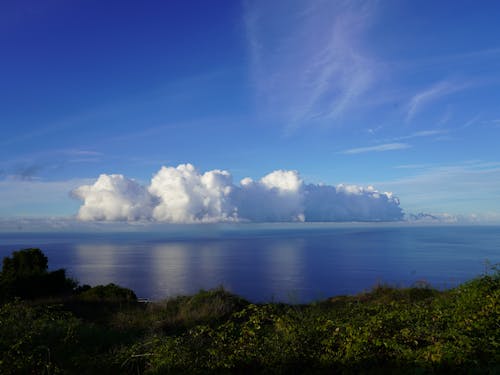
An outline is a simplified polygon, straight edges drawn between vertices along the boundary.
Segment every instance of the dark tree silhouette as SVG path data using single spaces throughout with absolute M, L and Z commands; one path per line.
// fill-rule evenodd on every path
M 77 284 L 75 281 L 66 277 L 66 273 L 64 269 L 48 272 L 48 259 L 39 248 L 31 248 L 13 252 L 11 257 L 4 257 L 2 271 L 0 274 L 0 299 L 7 300 L 16 297 L 26 299 L 30 299 L 47 296 L 54 296 L 68 294 L 72 293 Z
M 31 248 L 13 252 L 11 258 L 6 256 L 3 260 L 2 276 L 7 278 L 26 277 L 43 274 L 47 272 L 48 264 L 48 259 L 39 248 Z

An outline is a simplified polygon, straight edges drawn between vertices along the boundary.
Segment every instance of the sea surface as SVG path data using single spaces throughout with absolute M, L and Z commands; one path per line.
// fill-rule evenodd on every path
M 55 233 L 0 233 L 0 257 L 10 255 L 12 251 L 30 247 L 39 247 L 49 257 L 49 269 L 66 268 L 68 275 L 82 283 L 92 285 L 114 283 L 133 289 L 139 297 L 157 300 L 173 296 L 193 293 L 222 285 L 229 290 L 255 302 L 278 301 L 293 303 L 309 302 L 337 295 L 353 294 L 368 290 L 377 284 L 383 283 L 395 286 L 408 286 L 428 283 L 439 289 L 450 288 L 486 272 L 489 264 L 500 263 L 500 226 L 425 226 L 374 224 L 368 225 L 306 224 L 259 224 L 184 226 L 167 226 L 161 229 L 148 230 L 144 229 L 115 232 Z

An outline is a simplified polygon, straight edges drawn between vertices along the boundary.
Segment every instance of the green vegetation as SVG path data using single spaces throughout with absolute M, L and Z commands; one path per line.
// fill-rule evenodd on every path
M 112 283 L 104 286 L 102 284 L 92 288 L 90 287 L 84 287 L 80 289 L 79 298 L 84 301 L 105 302 L 134 302 L 138 300 L 134 292 L 129 289 L 121 287 Z
M 12 257 L 4 257 L 2 271 L 0 274 L 0 301 L 10 299 L 14 297 L 26 298 L 30 299 L 49 296 L 58 296 L 70 294 L 76 286 L 76 282 L 67 278 L 63 269 L 50 272 L 47 271 L 48 263 L 47 257 L 38 249 L 33 248 L 13 252 Z
M 73 287 L 72 292 L 41 299 L 31 295 L 15 298 L 10 280 L 32 280 L 33 274 L 47 275 L 46 265 L 39 253 L 31 249 L 27 251 L 38 261 L 18 263 L 32 265 L 12 268 L 10 259 L 0 275 L 1 285 L 9 290 L 0 309 L 0 374 L 32 373 L 49 374 L 61 373 L 78 374 L 113 373 L 180 374 L 279 373 L 283 374 L 364 373 L 372 374 L 401 373 L 463 373 L 492 374 L 500 372 L 500 272 L 496 267 L 486 274 L 449 291 L 441 292 L 424 285 L 404 289 L 379 286 L 367 293 L 338 297 L 306 305 L 268 304 L 253 304 L 220 288 L 199 293 L 193 296 L 182 296 L 155 303 L 139 303 L 132 291 L 113 285 L 92 287 Z M 12 258 L 20 259 L 27 255 L 17 251 Z

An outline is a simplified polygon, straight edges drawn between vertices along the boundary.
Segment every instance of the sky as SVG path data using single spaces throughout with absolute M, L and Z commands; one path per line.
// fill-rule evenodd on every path
M 30 1 L 0 2 L 0 219 L 6 222 L 23 218 L 73 218 L 89 221 L 130 221 L 205 222 L 242 220 L 259 221 L 397 220 L 424 212 L 423 218 L 500 223 L 500 3 L 493 1 L 222 1 Z

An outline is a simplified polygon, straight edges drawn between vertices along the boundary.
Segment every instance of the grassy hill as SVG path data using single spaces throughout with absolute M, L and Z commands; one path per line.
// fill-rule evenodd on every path
M 253 304 L 221 288 L 153 303 L 139 303 L 133 292 L 115 285 L 75 288 L 72 295 L 45 296 L 35 299 L 6 299 L 0 307 L 0 374 L 30 373 L 51 374 L 61 373 L 80 374 L 113 373 L 150 374 L 243 373 L 282 374 L 365 373 L 369 374 L 406 373 L 424 374 L 429 373 L 500 373 L 500 271 L 494 268 L 490 272 L 449 291 L 438 291 L 425 285 L 405 289 L 379 286 L 368 292 L 353 296 L 341 296 L 305 305 L 292 305 L 275 303 Z

